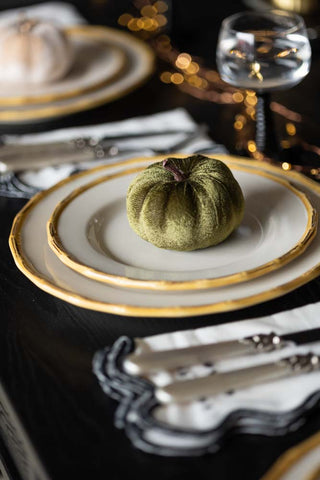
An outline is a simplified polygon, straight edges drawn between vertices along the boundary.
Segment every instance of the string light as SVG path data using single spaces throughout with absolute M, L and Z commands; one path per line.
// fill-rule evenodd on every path
M 177 85 L 181 84 L 182 82 L 183 84 L 184 79 L 183 75 L 179 73 L 173 73 L 171 76 L 171 82 Z
M 234 123 L 234 128 L 237 130 L 242 130 L 242 129 L 244 126 L 243 122 L 238 120 L 237 119 Z
M 265 160 L 265 156 L 263 155 L 264 154 L 258 151 L 256 151 L 252 153 L 253 158 L 258 161 L 263 161 Z
M 171 72 L 166 71 L 161 73 L 160 78 L 162 82 L 167 84 L 171 83 L 171 74 L 172 76 Z
M 282 140 L 281 143 L 282 148 L 286 149 L 290 148 L 291 145 L 289 141 L 287 140 Z
M 157 10 L 160 13 L 164 13 L 168 10 L 168 6 L 166 2 L 162 1 L 156 1 L 154 4 L 154 6 Z
M 253 153 L 257 151 L 256 143 L 252 140 L 249 140 L 247 143 L 247 147 L 249 152 Z
M 192 57 L 187 53 L 183 53 L 179 54 L 175 62 L 176 67 L 183 70 L 187 69 L 190 65 L 192 60 Z
M 233 97 L 234 102 L 238 103 L 242 103 L 244 100 L 244 95 L 240 92 L 236 92 L 232 94 L 232 99 Z
M 151 18 L 156 16 L 158 12 L 158 9 L 154 6 L 150 5 L 146 5 L 142 7 L 140 11 L 141 15 L 147 17 L 151 17 Z
M 118 19 L 118 23 L 122 26 L 127 26 L 129 22 L 133 17 L 131 14 L 125 13 L 126 14 L 122 14 Z
M 252 90 L 242 90 L 225 83 L 221 78 L 217 70 L 203 66 L 201 61 L 187 52 L 181 52 L 172 45 L 170 37 L 165 31 L 168 21 L 169 7 L 166 1 L 160 0 L 133 0 L 132 4 L 136 11 L 121 14 L 118 19 L 118 25 L 127 28 L 136 35 L 150 43 L 159 58 L 171 66 L 167 69 L 161 72 L 159 76 L 161 82 L 167 85 L 171 84 L 182 91 L 199 99 L 219 104 L 226 104 L 243 106 L 243 115 L 236 114 L 233 124 L 237 137 L 236 146 L 238 150 L 245 148 L 250 156 L 257 160 L 264 160 L 271 161 L 263 153 L 258 151 L 254 140 L 244 140 L 252 135 L 255 129 L 257 98 L 256 93 Z M 274 101 L 270 105 L 271 110 L 275 113 L 286 119 L 285 130 L 290 139 L 296 135 L 296 124 L 302 122 L 302 115 Z M 306 171 L 302 166 L 293 165 L 284 161 L 281 166 L 284 171 L 294 169 L 300 171 Z M 259 63 L 252 63 L 251 75 L 256 77 L 262 81 Z M 320 156 L 320 147 L 303 143 L 304 148 Z M 310 174 L 316 179 L 320 179 L 320 168 L 308 168 L 306 172 Z M 285 139 L 281 141 L 282 148 L 291 148 L 291 140 Z M 280 56 L 289 56 L 293 50 L 280 51 Z M 239 56 L 238 52 L 234 50 L 234 55 Z M 268 49 L 269 45 L 263 47 Z
M 296 128 L 294 124 L 292 123 L 287 123 L 286 126 L 286 130 L 288 134 L 288 135 L 293 136 L 296 134 Z
M 282 165 L 281 164 L 283 170 L 287 171 L 291 170 L 292 166 L 291 164 L 287 162 L 283 162 Z

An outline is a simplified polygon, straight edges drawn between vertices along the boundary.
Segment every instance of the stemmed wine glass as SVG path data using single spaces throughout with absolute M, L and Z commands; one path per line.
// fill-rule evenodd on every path
M 243 12 L 230 16 L 222 22 L 217 49 L 217 65 L 222 79 L 232 85 L 240 88 L 253 90 L 257 93 L 256 122 L 256 144 L 257 150 L 272 158 L 277 158 L 280 150 L 275 131 L 272 114 L 270 110 L 270 92 L 277 90 L 290 88 L 299 83 L 309 72 L 311 61 L 311 50 L 304 22 L 299 15 L 280 10 L 269 10 L 265 12 Z

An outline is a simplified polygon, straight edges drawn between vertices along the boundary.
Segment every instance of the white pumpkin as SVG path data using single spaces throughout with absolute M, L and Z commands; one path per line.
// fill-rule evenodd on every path
M 63 32 L 57 27 L 51 23 L 32 19 L 22 19 L 0 27 L 0 82 L 8 83 L 12 84 L 16 83 L 37 84 L 53 82 L 60 79 L 66 75 L 71 67 L 73 59 L 73 51 L 71 43 Z

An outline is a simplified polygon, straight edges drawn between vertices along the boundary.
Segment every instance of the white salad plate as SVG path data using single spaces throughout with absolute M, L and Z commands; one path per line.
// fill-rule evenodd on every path
M 66 30 L 67 34 L 75 40 L 92 46 L 93 42 L 99 45 L 96 52 L 89 61 L 91 66 L 87 71 L 86 82 L 83 78 L 81 83 L 77 81 L 78 88 L 74 91 L 65 85 L 62 91 L 56 92 L 46 100 L 46 103 L 26 103 L 21 98 L 12 106 L 0 103 L 0 123 L 20 123 L 53 118 L 71 114 L 99 106 L 122 97 L 141 85 L 153 73 L 154 63 L 154 53 L 146 43 L 126 32 L 107 27 L 89 26 L 81 26 L 71 27 Z M 106 66 L 106 56 L 102 64 L 96 69 L 99 56 L 103 50 L 111 55 L 110 47 L 112 47 L 113 55 L 113 66 Z M 91 67 L 93 62 L 95 62 L 95 67 Z
M 10 235 L 10 247 L 17 266 L 32 282 L 45 291 L 64 300 L 81 307 L 122 315 L 158 317 L 175 317 L 192 316 L 239 309 L 280 296 L 304 284 L 317 276 L 320 271 L 319 233 L 317 232 L 314 239 L 301 255 L 281 268 L 255 279 L 227 286 L 200 290 L 172 291 L 159 291 L 140 289 L 125 288 L 96 281 L 74 271 L 61 262 L 48 245 L 46 225 L 56 206 L 74 190 L 107 174 L 117 174 L 125 169 L 144 166 L 164 158 L 158 157 L 134 159 L 118 164 L 111 164 L 78 174 L 60 182 L 48 190 L 41 192 L 30 200 L 15 218 Z M 272 173 L 281 179 L 288 180 L 308 196 L 314 209 L 318 212 L 320 208 L 320 185 L 296 172 L 287 172 L 265 163 L 219 155 L 214 155 L 231 167 L 240 166 L 257 171 Z M 282 242 L 279 236 L 275 241 Z M 269 200 L 272 205 L 271 194 Z
M 228 285 L 249 280 L 268 273 L 281 267 L 301 254 L 313 239 L 316 229 L 316 214 L 305 194 L 295 188 L 288 182 L 271 174 L 237 165 L 231 165 L 231 169 L 243 192 L 245 200 L 245 211 L 244 218 L 239 228 L 222 243 L 212 247 L 194 251 L 183 252 L 161 249 L 142 239 L 130 228 L 126 212 L 126 196 L 129 185 L 144 167 L 125 168 L 116 174 L 104 175 L 75 190 L 57 205 L 48 223 L 48 243 L 62 262 L 79 273 L 92 279 L 124 287 L 167 290 L 203 289 Z
M 115 80 L 117 76 L 123 73 L 128 61 L 124 50 L 118 46 L 104 41 L 98 40 L 87 35 L 81 35 L 81 32 L 71 30 L 67 34 L 73 49 L 74 61 L 73 65 L 68 74 L 63 78 L 57 81 L 37 85 L 19 84 L 11 85 L 0 83 L 0 106 L 13 106 L 53 102 L 61 99 L 78 96 L 90 91 L 106 86 L 110 82 Z

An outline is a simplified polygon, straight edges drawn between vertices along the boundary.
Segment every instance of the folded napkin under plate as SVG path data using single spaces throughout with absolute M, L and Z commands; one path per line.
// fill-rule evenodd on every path
M 110 142 L 118 149 L 118 154 L 113 154 L 105 158 L 74 164 L 67 164 L 43 168 L 36 170 L 27 170 L 14 175 L 10 173 L 0 176 L 0 195 L 11 197 L 29 198 L 39 191 L 50 187 L 59 181 L 76 172 L 90 168 L 110 162 L 120 162 L 133 156 L 150 156 L 160 151 L 174 150 L 175 145 L 186 142 L 179 150 L 183 153 L 190 153 L 201 150 L 213 153 L 227 153 L 225 147 L 214 142 L 203 132 L 184 109 L 178 108 L 173 110 L 159 113 L 152 115 L 132 118 L 122 121 L 79 127 L 55 130 L 45 133 L 21 135 L 3 135 L 2 140 L 5 145 L 17 145 L 44 144 L 48 142 L 58 142 L 91 137 L 97 140 L 110 138 Z M 0 162 L 1 160 L 1 146 L 0 148 Z
M 252 335 L 274 331 L 279 335 L 319 327 L 319 316 L 320 302 L 267 317 L 226 324 L 135 339 L 124 337 L 119 338 L 112 347 L 97 352 L 93 361 L 93 369 L 104 392 L 119 402 L 115 415 L 115 425 L 125 430 L 126 434 L 134 445 L 143 451 L 166 456 L 182 456 L 199 455 L 216 451 L 223 445 L 224 439 L 235 433 L 261 434 L 270 436 L 285 434 L 299 428 L 305 421 L 309 413 L 319 406 L 320 396 L 320 371 L 305 374 L 214 396 L 199 399 L 195 401 L 184 403 L 159 404 L 155 397 L 155 389 L 179 381 L 262 364 L 292 355 L 310 352 L 320 355 L 320 342 L 299 346 L 291 345 L 279 351 L 242 356 L 234 359 L 222 360 L 215 364 L 209 363 L 154 373 L 144 377 L 129 375 L 123 368 L 123 362 L 132 351 L 138 354 L 155 351 L 199 345 L 243 338 Z

